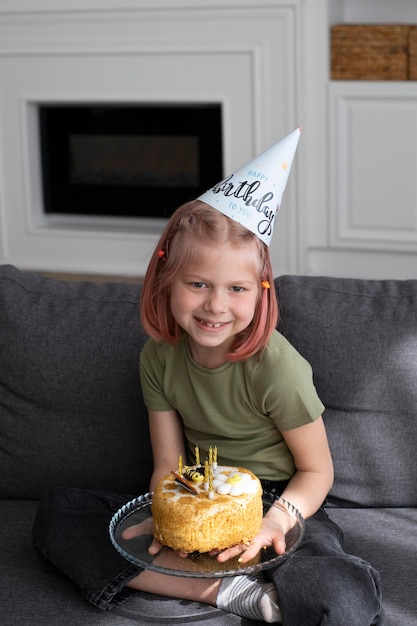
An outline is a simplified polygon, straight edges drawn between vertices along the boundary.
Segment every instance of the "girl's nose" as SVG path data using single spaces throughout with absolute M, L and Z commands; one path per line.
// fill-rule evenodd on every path
M 219 314 L 226 312 L 226 307 L 224 294 L 218 292 L 214 292 L 209 293 L 205 301 L 204 306 L 204 310 L 212 313 Z

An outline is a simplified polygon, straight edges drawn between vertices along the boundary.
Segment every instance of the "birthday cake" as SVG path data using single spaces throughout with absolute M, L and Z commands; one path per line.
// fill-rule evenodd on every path
M 259 479 L 249 470 L 238 467 L 223 466 L 215 464 L 208 467 L 206 462 L 205 466 L 197 465 L 181 468 L 167 475 L 160 480 L 153 494 L 152 511 L 154 523 L 154 536 L 162 544 L 187 553 L 221 550 L 237 544 L 248 544 L 260 531 L 263 516 L 262 489 Z

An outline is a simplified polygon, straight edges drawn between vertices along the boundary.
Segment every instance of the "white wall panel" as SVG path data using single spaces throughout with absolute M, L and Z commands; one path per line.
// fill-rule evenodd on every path
M 373 249 L 403 252 L 417 251 L 417 83 L 334 81 L 330 87 L 330 164 L 329 169 L 331 246 L 337 248 Z

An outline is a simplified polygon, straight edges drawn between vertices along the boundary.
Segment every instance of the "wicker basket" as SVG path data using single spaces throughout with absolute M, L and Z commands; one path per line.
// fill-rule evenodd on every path
M 409 80 L 417 80 L 417 26 L 410 26 L 409 39 Z
M 409 41 L 410 25 L 341 24 L 332 26 L 332 63 L 331 74 L 333 80 L 407 80 L 409 75 Z

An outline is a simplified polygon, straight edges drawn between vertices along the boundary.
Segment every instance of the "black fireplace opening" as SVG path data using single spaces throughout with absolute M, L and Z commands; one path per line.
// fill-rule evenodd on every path
M 44 213 L 49 214 L 115 217 L 166 218 L 181 204 L 198 196 L 223 178 L 222 119 L 221 103 L 195 104 L 174 104 L 170 105 L 161 104 L 45 105 L 39 106 L 39 121 Z

